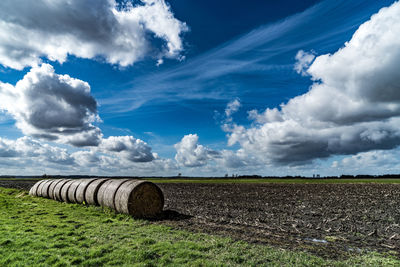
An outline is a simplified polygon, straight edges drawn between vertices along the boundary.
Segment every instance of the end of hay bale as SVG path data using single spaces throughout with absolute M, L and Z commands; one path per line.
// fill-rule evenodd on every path
M 129 214 L 135 217 L 142 218 L 152 218 L 156 217 L 161 214 L 163 209 L 164 203 L 164 198 L 163 194 L 161 190 L 158 186 L 153 183 L 146 181 L 141 181 L 135 180 L 127 183 L 120 187 L 115 196 L 115 206 L 117 211 L 121 213 Z

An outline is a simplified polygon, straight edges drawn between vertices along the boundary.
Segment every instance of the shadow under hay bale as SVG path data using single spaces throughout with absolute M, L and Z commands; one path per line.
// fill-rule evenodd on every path
M 178 221 L 187 220 L 192 218 L 195 216 L 180 213 L 174 210 L 164 210 L 157 216 L 151 219 L 153 221 L 161 221 L 165 220 L 174 221 Z
M 103 184 L 104 183 L 111 179 L 105 178 L 101 178 L 103 179 L 97 179 L 89 184 L 85 192 L 85 200 L 86 204 L 91 205 L 96 205 L 98 206 L 99 204 L 97 200 L 98 191 Z

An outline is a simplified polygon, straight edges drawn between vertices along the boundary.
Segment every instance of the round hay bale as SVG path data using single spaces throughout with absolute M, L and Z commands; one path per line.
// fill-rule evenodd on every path
M 68 203 L 70 203 L 69 199 L 68 198 L 68 193 L 70 186 L 77 180 L 71 180 L 67 182 L 66 182 L 62 188 L 61 187 L 61 191 L 60 195 L 61 201 Z
M 61 190 L 63 189 L 64 185 L 70 181 L 72 180 L 70 179 L 62 179 L 62 181 L 60 182 L 55 186 L 53 196 L 54 194 L 54 199 L 59 201 L 63 201 L 61 197 Z
M 99 179 L 82 179 L 81 182 L 76 190 L 75 197 L 76 199 L 76 203 L 82 204 L 87 202 L 85 198 L 85 194 L 88 187 L 91 183 Z
M 86 189 L 85 193 L 85 197 L 84 197 L 86 204 L 91 205 L 99 205 L 97 198 L 98 192 L 100 188 L 106 181 L 111 180 L 107 178 L 103 178 L 101 179 L 97 179 L 89 184 Z
M 162 213 L 164 202 L 164 198 L 163 194 L 161 190 L 158 186 L 153 183 L 146 181 L 136 180 L 132 180 L 128 182 L 123 184 L 118 190 L 115 195 L 114 202 L 115 200 L 115 208 L 118 212 L 133 215 L 131 216 L 142 218 L 153 218 Z
M 42 196 L 42 190 L 44 185 L 49 181 L 51 180 L 43 180 L 43 181 L 38 187 L 36 192 L 36 196 L 42 197 L 40 196 Z
M 39 181 L 32 186 L 29 192 L 29 195 L 33 196 L 37 196 L 37 190 L 40 184 L 44 182 L 46 180 L 41 180 Z
M 56 181 L 57 180 L 50 180 L 46 182 L 43 185 L 41 193 L 41 196 L 45 198 L 49 198 L 49 187 L 52 183 Z
M 113 209 L 115 209 L 115 205 L 114 201 L 115 195 L 120 186 L 129 181 L 131 180 L 127 179 L 113 179 L 105 182 L 100 188 L 98 192 L 97 198 L 99 205 L 105 207 L 103 206 L 109 207 Z
M 56 185 L 63 181 L 65 179 L 56 179 L 56 181 L 55 179 L 53 183 L 51 183 L 50 187 L 49 185 L 49 190 L 48 192 L 49 198 L 54 199 L 55 199 L 54 194 L 54 192 Z
M 73 181 L 68 190 L 67 195 L 68 201 L 72 203 L 77 203 L 76 200 L 76 191 L 78 187 L 81 182 L 81 179 Z

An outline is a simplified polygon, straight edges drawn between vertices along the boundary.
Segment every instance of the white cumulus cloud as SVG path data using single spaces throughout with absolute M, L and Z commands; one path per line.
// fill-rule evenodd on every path
M 12 140 L 0 137 L 0 161 L 2 161 L 6 158 L 11 159 L 17 162 L 20 162 L 22 167 L 24 160 L 35 160 L 39 164 L 47 164 L 70 165 L 74 165 L 74 160 L 67 151 L 66 149 L 61 148 L 47 144 L 42 143 L 29 137 L 24 136 L 15 140 Z
M 113 153 L 119 155 L 123 158 L 133 162 L 149 162 L 157 158 L 157 154 L 151 152 L 152 148 L 145 142 L 139 139 L 137 139 L 132 136 L 111 136 L 102 140 L 98 148 L 102 151 L 109 153 Z
M 180 142 L 174 145 L 177 152 L 175 156 L 175 160 L 181 165 L 187 167 L 197 167 L 207 165 L 208 161 L 218 156 L 219 158 L 220 152 L 212 150 L 199 144 L 198 140 L 199 138 L 197 134 L 190 134 L 184 136 Z
M 0 109 L 13 116 L 16 121 L 16 126 L 26 135 L 49 140 L 53 140 L 78 146 L 91 146 L 96 145 L 100 142 L 102 135 L 100 130 L 91 123 L 99 119 L 97 113 L 97 103 L 90 93 L 90 87 L 88 83 L 71 77 L 67 75 L 60 75 L 55 73 L 53 67 L 47 64 L 42 64 L 41 66 L 33 67 L 15 86 L 0 82 Z
M 110 148 L 110 151 L 100 150 L 97 148 L 81 149 L 70 151 L 68 147 L 60 147 L 60 145 L 50 142 L 43 142 L 26 136 L 13 140 L 0 137 L 0 171 L 4 174 L 21 174 L 21 170 L 25 175 L 39 175 L 44 173 L 51 174 L 74 174 L 78 173 L 82 174 L 101 175 L 109 174 L 114 175 L 123 175 L 136 176 L 152 174 L 153 175 L 169 175 L 176 174 L 178 167 L 174 161 L 169 159 L 156 158 L 150 161 L 133 161 L 126 157 L 126 153 L 121 153 L 115 152 L 116 149 Z M 131 148 L 130 153 L 134 153 Z
M 100 152 L 132 162 L 149 162 L 158 158 L 157 154 L 151 152 L 152 148 L 145 142 L 132 136 L 111 136 L 105 139 L 100 129 L 92 124 L 96 121 L 100 121 L 97 111 L 97 103 L 90 93 L 90 87 L 88 83 L 68 76 L 56 74 L 52 66 L 47 64 L 42 64 L 41 66 L 32 68 L 15 86 L 8 84 L 0 83 L 0 109 L 11 115 L 16 121 L 16 126 L 26 135 L 39 139 L 72 145 L 77 147 L 88 146 Z M 80 162 L 86 162 L 89 166 L 103 159 L 92 151 L 78 151 L 72 156 Z M 13 155 L 14 150 L 0 149 L 0 155 Z
M 334 161 L 330 167 L 345 170 L 341 173 L 357 174 L 368 173 L 381 173 L 383 174 L 398 173 L 400 165 L 400 151 L 398 148 L 393 150 L 377 150 L 359 153 L 355 155 L 348 156 L 338 161 Z
M 62 63 L 71 55 L 82 58 L 93 59 L 99 57 L 103 58 L 106 62 L 124 67 L 131 65 L 147 56 L 157 59 L 168 58 L 179 58 L 179 54 L 183 49 L 181 34 L 188 29 L 186 25 L 175 18 L 169 5 L 163 0 L 142 0 L 135 6 L 129 0 L 123 7 L 118 5 L 115 0 L 59 0 L 55 1 L 41 0 L 34 1 L 24 0 L 1 0 L 0 5 L 0 65 L 20 70 L 26 67 L 40 64 L 43 57 Z M 153 42 L 154 38 L 158 42 Z
M 278 108 L 268 109 L 261 114 L 252 111 L 250 117 L 256 120 L 256 125 L 249 128 L 234 124 L 229 130 L 230 132 L 228 144 L 232 145 L 238 142 L 248 154 L 257 155 L 267 163 L 290 164 L 302 164 L 317 159 L 339 154 L 353 154 L 378 149 L 392 149 L 400 145 L 400 2 L 396 2 L 389 7 L 382 9 L 359 27 L 350 40 L 336 53 L 317 56 L 308 69 L 298 68 L 300 72 L 304 71 L 311 76 L 314 83 L 308 92 L 292 99 Z M 303 62 L 311 62 L 311 56 L 308 60 L 304 55 L 298 57 Z

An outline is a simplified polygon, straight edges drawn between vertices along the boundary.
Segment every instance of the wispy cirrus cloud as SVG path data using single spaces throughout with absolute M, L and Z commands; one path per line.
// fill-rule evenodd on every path
M 120 91 L 99 99 L 104 113 L 120 113 L 134 110 L 149 104 L 153 105 L 171 102 L 182 102 L 186 100 L 206 99 L 218 101 L 222 103 L 238 97 L 245 99 L 254 107 L 260 108 L 267 104 L 268 99 L 285 96 L 292 97 L 299 93 L 305 93 L 310 82 L 306 79 L 301 80 L 293 69 L 294 63 L 293 59 L 297 52 L 302 49 L 306 51 L 313 49 L 323 52 L 329 52 L 342 45 L 346 37 L 350 38 L 355 29 L 383 4 L 370 1 L 325 1 L 317 5 L 277 23 L 263 26 L 210 51 L 180 63 L 176 66 L 155 73 L 134 78 L 130 84 L 124 85 L 129 89 Z M 342 13 L 337 15 L 337 9 Z M 353 12 L 355 8 L 359 12 Z

